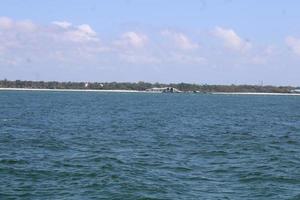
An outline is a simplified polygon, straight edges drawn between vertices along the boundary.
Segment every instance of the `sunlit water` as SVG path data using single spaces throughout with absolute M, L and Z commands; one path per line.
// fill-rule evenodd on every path
M 259 96 L 180 94 L 142 94 L 77 92 L 39 92 L 1 91 L 0 99 L 0 199 L 157 199 L 300 199 L 300 96 Z

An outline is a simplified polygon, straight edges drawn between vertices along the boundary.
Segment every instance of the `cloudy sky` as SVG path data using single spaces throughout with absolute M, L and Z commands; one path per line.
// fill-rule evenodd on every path
M 123 81 L 180 82 L 216 84 L 245 84 L 300 85 L 300 1 L 292 0 L 279 1 L 269 0 L 208 0 L 116 0 L 112 1 L 102 0 L 53 0 L 49 1 L 31 0 L 0 0 L 0 79 L 79 81 Z

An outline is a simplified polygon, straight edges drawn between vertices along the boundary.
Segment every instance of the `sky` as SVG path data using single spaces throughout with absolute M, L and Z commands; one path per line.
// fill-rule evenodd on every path
M 135 82 L 139 81 L 169 83 L 226 84 L 287 85 L 300 86 L 300 1 L 294 0 L 277 1 L 271 0 L 206 0 L 116 0 L 112 1 L 102 0 L 53 0 L 49 1 L 31 0 L 0 0 L 0 79 L 47 81 L 90 81 L 105 82 L 110 81 L 125 82 Z

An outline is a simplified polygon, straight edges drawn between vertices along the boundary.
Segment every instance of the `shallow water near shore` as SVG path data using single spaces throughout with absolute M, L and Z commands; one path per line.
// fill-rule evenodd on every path
M 205 94 L 169 94 L 123 93 L 63 92 L 32 91 L 0 91 L 0 199 L 300 199 L 300 96 L 213 95 Z

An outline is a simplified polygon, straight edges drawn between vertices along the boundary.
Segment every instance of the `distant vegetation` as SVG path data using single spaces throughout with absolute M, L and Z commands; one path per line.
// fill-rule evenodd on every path
M 143 82 L 138 82 L 134 83 L 126 82 L 89 82 L 87 85 L 86 82 L 63 82 L 51 81 L 47 82 L 43 81 L 25 81 L 17 80 L 13 81 L 5 80 L 0 80 L 0 88 L 24 88 L 47 89 L 85 89 L 108 90 L 137 90 L 142 91 L 150 88 L 157 87 L 173 87 L 178 89 L 182 91 L 188 91 L 211 92 L 260 92 L 283 93 L 289 93 L 296 89 L 295 87 L 285 86 L 279 86 L 281 87 L 273 86 L 249 85 L 211 85 L 203 84 L 205 85 L 184 83 L 172 84 L 151 83 Z

